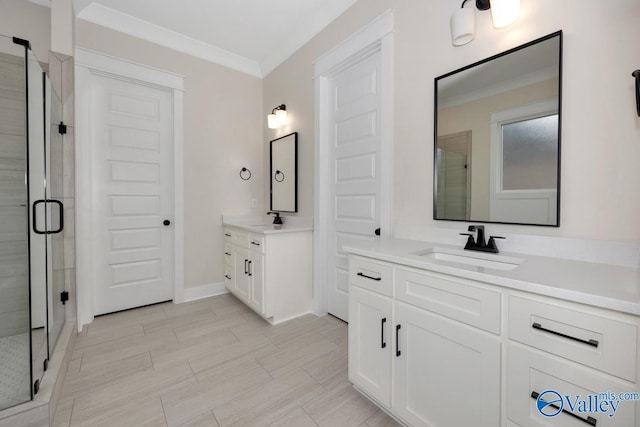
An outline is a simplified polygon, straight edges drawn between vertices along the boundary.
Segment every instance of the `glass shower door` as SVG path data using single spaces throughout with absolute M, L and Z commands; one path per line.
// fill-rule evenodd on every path
M 62 232 L 64 228 L 62 195 L 63 189 L 63 141 L 58 126 L 62 117 L 62 104 L 43 69 L 31 54 L 28 60 L 29 126 L 29 188 L 31 208 L 31 245 L 30 249 L 31 261 L 31 318 L 32 364 L 34 395 L 38 390 L 40 381 L 47 368 L 50 356 L 53 352 L 64 323 L 64 308 L 60 296 L 64 288 L 64 241 Z
M 30 50 L 27 56 L 28 145 L 27 182 L 29 193 L 29 211 L 30 229 L 29 233 L 30 283 L 31 327 L 32 385 L 34 394 L 36 394 L 48 362 L 48 333 L 47 282 L 49 273 L 48 262 L 48 251 L 46 233 L 47 213 L 46 194 L 45 107 L 45 76 L 39 63 Z
M 25 49 L 6 36 L 0 36 L 0 410 L 31 400 L 30 326 L 29 307 L 29 257 L 28 190 L 26 179 L 27 167 L 27 125 L 26 120 L 27 114 Z

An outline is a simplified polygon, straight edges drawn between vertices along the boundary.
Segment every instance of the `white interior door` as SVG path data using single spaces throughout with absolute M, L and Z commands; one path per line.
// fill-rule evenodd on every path
M 328 90 L 329 119 L 328 127 L 331 137 L 330 162 L 331 176 L 328 223 L 328 312 L 348 322 L 348 255 L 342 251 L 342 246 L 352 240 L 374 240 L 380 225 L 381 201 L 380 159 L 381 143 L 380 125 L 381 95 L 381 54 L 379 50 L 332 76 L 329 81 Z
M 93 310 L 97 315 L 173 299 L 174 293 L 174 253 L 173 212 L 174 182 L 173 159 L 173 95 L 171 91 L 130 81 L 94 74 L 91 78 L 91 131 L 93 148 L 92 171 L 95 237 L 94 258 Z

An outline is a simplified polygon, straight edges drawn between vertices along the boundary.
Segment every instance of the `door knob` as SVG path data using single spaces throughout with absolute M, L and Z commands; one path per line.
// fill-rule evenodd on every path
M 163 223 L 164 226 L 169 226 L 171 224 L 170 220 L 164 220 Z

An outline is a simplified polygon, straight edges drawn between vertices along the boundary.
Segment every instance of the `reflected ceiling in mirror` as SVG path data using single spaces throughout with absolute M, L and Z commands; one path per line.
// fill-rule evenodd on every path
M 562 31 L 560 31 L 446 74 L 435 79 L 434 198 L 434 220 L 446 220 L 552 226 L 559 226 L 560 198 L 560 156 Z

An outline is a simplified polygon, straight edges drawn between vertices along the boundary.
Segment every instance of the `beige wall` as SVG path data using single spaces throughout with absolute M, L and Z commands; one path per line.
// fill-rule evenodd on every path
M 313 69 L 313 61 L 319 56 L 382 13 L 394 2 L 386 0 L 361 0 L 305 45 L 264 79 L 264 103 L 263 122 L 265 142 L 295 131 L 299 132 L 298 139 L 298 205 L 299 215 L 314 216 L 314 111 L 313 98 L 314 94 Z M 275 130 L 267 129 L 266 116 L 275 106 L 283 103 L 287 106 L 288 116 L 288 126 Z M 269 160 L 269 146 L 265 144 L 264 167 L 268 172 Z M 264 190 L 266 195 L 265 199 L 268 207 L 269 183 L 266 179 Z
M 256 78 L 84 21 L 78 20 L 76 24 L 76 42 L 78 46 L 184 75 L 184 173 L 185 287 L 223 282 L 223 267 L 221 213 L 243 213 L 249 211 L 251 198 L 258 198 L 258 206 L 262 205 L 263 172 L 262 163 L 262 81 Z M 254 173 L 250 181 L 242 181 L 238 174 L 242 167 L 247 167 Z
M 49 59 L 49 52 L 51 48 L 51 16 L 50 9 L 24 0 L 0 0 L 0 34 L 12 37 L 18 37 L 30 41 L 33 51 L 40 62 L 48 63 Z
M 448 135 L 465 131 L 471 131 L 472 138 L 471 147 L 471 171 L 472 175 L 471 196 L 471 218 L 489 218 L 490 198 L 490 169 L 491 161 L 490 157 L 491 141 L 491 113 L 502 111 L 519 106 L 557 97 L 557 91 L 558 79 L 553 79 L 526 86 L 443 109 L 438 111 L 438 136 Z
M 426 1 L 422 0 L 361 0 L 264 79 L 264 117 L 276 104 L 285 103 L 292 119 L 290 129 L 277 132 L 300 131 L 300 210 L 302 214 L 313 214 L 313 133 L 314 129 L 312 63 L 315 59 L 388 8 L 395 12 L 394 49 L 394 194 L 393 215 L 395 224 L 448 228 L 461 228 L 459 224 L 432 220 L 432 191 L 433 79 L 440 75 L 560 29 L 564 31 L 564 70 L 563 91 L 561 228 L 549 228 L 493 225 L 491 230 L 638 242 L 640 238 L 640 193 L 634 189 L 640 185 L 640 120 L 635 116 L 632 72 L 640 63 L 640 52 L 630 41 L 640 40 L 640 3 L 636 0 L 618 0 L 614 8 L 605 2 L 590 2 L 587 8 L 582 0 L 547 0 L 523 1 L 519 21 L 501 31 L 493 28 L 489 12 L 477 12 L 476 37 L 470 44 L 455 48 L 450 43 L 449 19 L 461 2 L 450 0 Z M 265 129 L 266 140 L 276 136 L 276 132 Z

